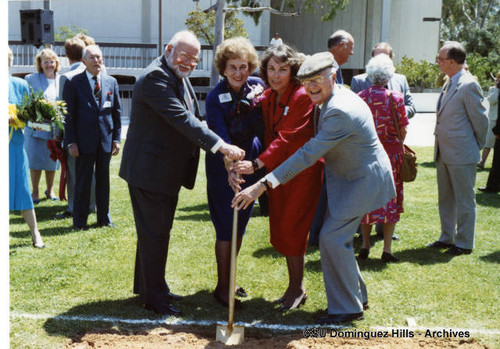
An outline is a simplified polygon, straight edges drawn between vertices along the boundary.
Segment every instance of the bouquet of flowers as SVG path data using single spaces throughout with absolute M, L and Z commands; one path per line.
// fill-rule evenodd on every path
M 53 124 L 62 130 L 64 129 L 65 115 L 67 113 L 65 101 L 47 101 L 44 97 L 43 91 L 38 91 L 24 96 L 22 103 L 17 109 L 17 118 L 22 122 L 33 128 L 48 131 L 52 130 L 52 124 Z

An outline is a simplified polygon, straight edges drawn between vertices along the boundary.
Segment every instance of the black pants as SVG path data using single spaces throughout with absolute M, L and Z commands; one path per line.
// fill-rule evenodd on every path
M 500 139 L 496 139 L 494 150 L 492 166 L 490 170 L 487 182 L 486 188 L 496 191 L 500 191 Z
M 106 153 L 100 145 L 96 152 L 91 154 L 80 154 L 76 161 L 75 167 L 76 171 L 76 179 L 74 196 L 73 219 L 73 223 L 75 227 L 82 227 L 86 226 L 89 213 L 90 200 L 92 179 L 94 175 L 94 166 L 95 168 L 95 176 L 96 184 L 95 188 L 97 212 L 97 223 L 105 225 L 111 222 L 109 214 L 109 197 L 110 193 L 109 170 L 109 166 L 111 157 L 111 153 Z
M 135 187 L 129 184 L 129 190 L 133 209 L 137 235 L 137 246 L 134 281 L 134 293 L 139 294 L 141 301 L 145 304 L 152 306 L 158 311 L 162 311 L 162 308 L 168 306 L 168 296 L 169 288 L 165 280 L 165 272 L 168 252 L 170 233 L 178 200 L 178 195 L 173 196 L 152 192 Z

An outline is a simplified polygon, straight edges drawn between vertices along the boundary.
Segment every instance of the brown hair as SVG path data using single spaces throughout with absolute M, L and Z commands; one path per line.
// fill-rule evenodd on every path
M 82 33 L 77 33 L 79 34 L 75 35 L 75 38 L 77 38 L 81 40 L 85 43 L 85 46 L 93 45 L 97 44 L 96 43 L 93 37 L 87 35 Z
M 385 42 L 380 42 L 376 44 L 372 50 L 371 55 L 373 58 L 375 49 L 383 49 L 389 51 L 389 56 L 392 60 L 393 58 L 393 49 L 389 43 Z
M 296 76 L 299 69 L 305 58 L 303 54 L 298 52 L 290 46 L 285 44 L 277 46 L 269 46 L 262 56 L 261 61 L 260 72 L 260 76 L 269 87 L 267 72 L 267 67 L 270 59 L 274 57 L 278 61 L 285 64 L 290 65 L 291 69 L 291 81 L 295 82 L 300 83 L 299 79 Z
M 226 66 L 228 60 L 233 59 L 243 59 L 247 61 L 250 73 L 253 73 L 259 64 L 258 55 L 254 47 L 248 39 L 241 37 L 236 37 L 225 40 L 217 47 L 214 59 L 214 64 L 220 75 L 223 77 Z
M 59 58 L 55 52 L 51 49 L 47 48 L 45 48 L 37 54 L 35 58 L 35 62 L 36 68 L 39 73 L 43 73 L 42 62 L 44 60 L 47 58 L 55 60 L 56 62 L 55 72 L 59 71 L 60 67 L 60 62 Z
M 70 60 L 73 61 L 80 61 L 82 58 L 82 54 L 83 50 L 86 46 L 84 41 L 76 37 L 72 37 L 74 38 L 67 39 L 64 44 L 66 57 Z

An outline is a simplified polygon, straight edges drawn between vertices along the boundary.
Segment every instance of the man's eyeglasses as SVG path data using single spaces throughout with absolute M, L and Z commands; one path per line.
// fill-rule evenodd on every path
M 174 46 L 174 50 L 178 56 L 180 60 L 185 61 L 189 61 L 189 63 L 193 65 L 197 65 L 201 60 L 202 59 L 196 56 L 193 56 L 183 51 L 177 51 Z
M 318 75 L 310 78 L 301 79 L 300 82 L 306 87 L 313 83 L 316 84 L 322 84 L 327 78 L 327 76 L 322 75 Z
M 440 63 L 440 62 L 445 60 L 449 60 L 452 58 L 443 57 L 445 58 L 438 56 L 436 58 L 436 63 Z

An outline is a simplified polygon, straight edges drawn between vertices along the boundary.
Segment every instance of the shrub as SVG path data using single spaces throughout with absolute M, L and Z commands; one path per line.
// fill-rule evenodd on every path
M 435 64 L 424 60 L 420 60 L 419 62 L 415 62 L 413 59 L 403 55 L 401 62 L 396 66 L 396 70 L 401 74 L 405 75 L 408 81 L 409 85 L 417 90 L 417 92 L 421 92 L 427 88 L 436 88 L 436 81 L 439 75 L 440 71 L 439 67 Z

